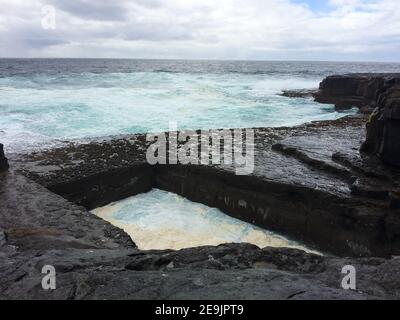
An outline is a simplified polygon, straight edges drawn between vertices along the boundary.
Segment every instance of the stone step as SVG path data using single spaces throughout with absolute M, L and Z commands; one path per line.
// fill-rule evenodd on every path
M 332 154 L 332 160 L 337 163 L 368 178 L 373 178 L 388 182 L 396 180 L 400 176 L 398 170 L 390 170 L 387 166 L 383 166 L 381 162 L 377 159 L 370 157 L 365 157 L 350 155 L 348 155 L 338 152 Z
M 344 167 L 333 162 L 329 162 L 324 160 L 313 157 L 309 154 L 304 151 L 292 146 L 288 146 L 282 143 L 277 143 L 272 146 L 272 150 L 279 152 L 285 155 L 293 157 L 302 162 L 314 168 L 329 174 L 333 174 L 346 181 L 350 182 L 354 181 L 354 177 L 351 171 Z

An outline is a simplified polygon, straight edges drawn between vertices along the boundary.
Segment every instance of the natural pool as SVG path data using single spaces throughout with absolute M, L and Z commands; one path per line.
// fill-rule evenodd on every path
M 125 199 L 91 211 L 98 216 L 127 232 L 140 249 L 144 250 L 161 249 L 173 249 L 177 250 L 185 248 L 209 245 L 217 245 L 225 243 L 250 243 L 261 247 L 292 247 L 315 253 L 307 248 L 278 234 L 265 230 L 231 217 L 217 209 L 193 202 L 175 194 L 156 189 L 152 191 Z

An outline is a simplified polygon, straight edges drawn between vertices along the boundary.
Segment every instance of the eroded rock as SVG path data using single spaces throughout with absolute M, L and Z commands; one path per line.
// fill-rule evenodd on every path
M 379 156 L 382 160 L 384 162 L 391 165 L 400 166 L 400 77 L 386 80 L 383 87 L 379 91 L 376 98 L 376 108 L 372 114 L 367 124 L 367 137 L 365 142 L 362 147 L 363 151 Z
M 290 237 L 320 251 L 352 256 L 388 256 L 400 252 L 400 246 L 388 240 L 384 226 L 386 213 L 389 209 L 388 193 L 394 189 L 390 183 L 382 192 L 374 187 L 378 182 L 369 180 L 361 184 L 355 182 L 364 180 L 364 171 L 353 169 L 358 160 L 363 168 L 366 162 L 360 158 L 359 149 L 365 137 L 365 116 L 359 115 L 332 121 L 322 121 L 291 128 L 260 128 L 255 131 L 255 170 L 250 176 L 235 176 L 235 168 L 231 166 L 149 165 L 145 161 L 146 140 L 139 135 L 75 146 L 24 156 L 11 162 L 14 167 L 36 181 L 73 202 L 89 209 L 149 190 L 154 187 L 175 193 L 194 201 L 218 208 L 229 215 Z M 339 163 L 334 155 L 339 153 L 351 156 L 351 161 Z M 98 163 L 99 155 L 117 154 L 116 158 L 105 157 Z M 392 173 L 382 167 L 382 175 L 393 177 Z M 72 153 L 75 161 L 69 161 Z M 44 165 L 48 170 L 40 170 Z
M 382 87 L 386 79 L 397 75 L 381 74 L 350 74 L 348 75 L 340 75 L 330 76 L 326 78 L 321 82 L 319 90 L 315 95 L 315 100 L 321 103 L 334 104 L 337 110 L 345 110 L 353 107 L 357 107 L 364 110 L 364 113 L 375 108 L 376 98 L 377 93 Z

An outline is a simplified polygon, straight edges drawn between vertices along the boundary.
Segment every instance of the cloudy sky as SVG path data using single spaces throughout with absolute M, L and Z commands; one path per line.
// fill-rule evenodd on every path
M 171 58 L 204 59 L 306 60 L 393 61 L 400 61 L 400 6 L 397 0 L 171 0 L 0 0 L 0 57 L 87 57 L 110 58 Z

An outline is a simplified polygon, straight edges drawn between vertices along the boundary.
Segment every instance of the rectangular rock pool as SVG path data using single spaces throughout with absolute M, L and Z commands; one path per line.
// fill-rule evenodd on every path
M 127 232 L 140 250 L 167 249 L 177 250 L 186 248 L 227 243 L 251 243 L 261 248 L 268 247 L 288 247 L 297 248 L 308 252 L 319 253 L 275 233 L 257 227 L 253 225 L 231 217 L 219 210 L 202 204 L 193 202 L 175 194 L 153 188 L 150 192 L 141 194 L 92 210 L 93 213 Z

